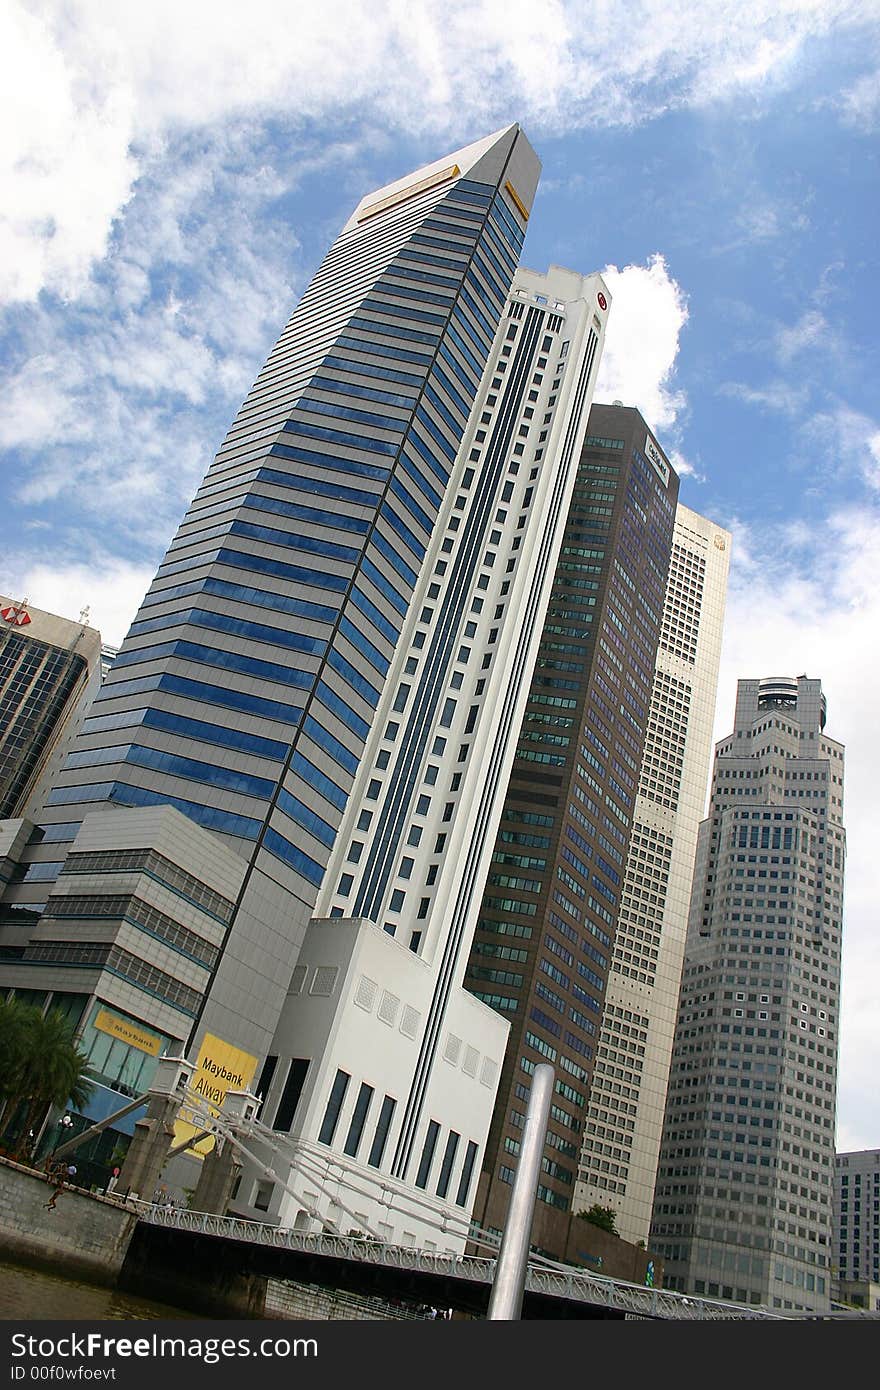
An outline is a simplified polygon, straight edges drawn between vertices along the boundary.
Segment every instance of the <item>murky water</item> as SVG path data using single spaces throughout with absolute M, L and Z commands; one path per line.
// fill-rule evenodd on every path
M 114 1290 L 0 1261 L 0 1320 L 120 1320 L 187 1319 L 194 1315 L 182 1310 Z

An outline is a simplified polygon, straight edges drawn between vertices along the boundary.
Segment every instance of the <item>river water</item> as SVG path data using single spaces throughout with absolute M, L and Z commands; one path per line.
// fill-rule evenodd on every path
M 194 1316 L 188 1312 L 111 1289 L 0 1261 L 0 1319 L 27 1322 L 34 1320 L 124 1320 L 187 1319 Z

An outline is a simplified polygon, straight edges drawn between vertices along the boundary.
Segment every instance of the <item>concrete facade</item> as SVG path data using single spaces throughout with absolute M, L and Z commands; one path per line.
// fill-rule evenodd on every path
M 826 704 L 820 681 L 803 676 L 739 681 L 734 731 L 716 745 L 709 818 L 701 826 L 652 1224 L 652 1242 L 665 1259 L 667 1287 L 783 1309 L 823 1311 L 829 1307 L 832 1269 L 832 1207 L 845 833 L 843 826 L 843 747 L 825 733 Z
M 845 1294 L 848 1286 L 858 1283 L 880 1285 L 880 1149 L 840 1153 L 836 1154 L 834 1176 L 834 1235 L 833 1256 L 838 1280 Z M 865 1306 L 880 1306 L 869 1301 Z

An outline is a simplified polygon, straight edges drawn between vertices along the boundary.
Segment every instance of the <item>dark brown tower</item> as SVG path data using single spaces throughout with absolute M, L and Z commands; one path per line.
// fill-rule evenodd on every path
M 679 483 L 638 410 L 620 406 L 593 405 L 553 589 L 466 978 L 467 988 L 510 1020 L 511 1030 L 473 1216 L 481 1225 L 503 1227 L 534 1065 L 546 1059 L 557 1072 L 538 1199 L 549 1207 L 569 1211 L 577 1174 L 583 1117 L 589 1093 L 648 716 Z

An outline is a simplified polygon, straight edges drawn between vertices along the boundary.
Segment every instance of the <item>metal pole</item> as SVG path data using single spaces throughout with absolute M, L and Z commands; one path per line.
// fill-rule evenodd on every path
M 534 1072 L 523 1131 L 518 1165 L 515 1177 L 487 1315 L 488 1320 L 519 1320 L 523 1298 L 535 1201 L 554 1081 L 554 1070 L 548 1063 L 537 1064 Z
M 101 1132 L 117 1120 L 124 1117 L 145 1104 L 150 1099 L 150 1092 L 145 1092 L 116 1111 L 58 1147 L 53 1152 L 53 1157 L 59 1159 L 73 1152 L 90 1138 Z

